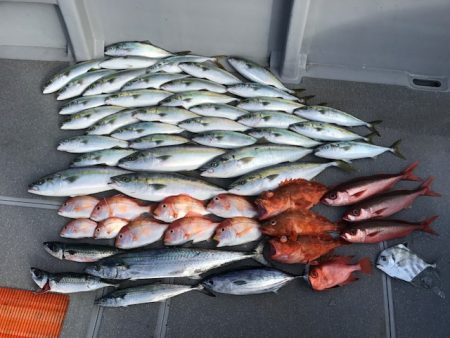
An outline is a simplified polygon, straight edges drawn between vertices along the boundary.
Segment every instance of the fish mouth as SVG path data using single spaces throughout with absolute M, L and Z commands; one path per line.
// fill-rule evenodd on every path
M 27 192 L 28 191 L 30 193 L 36 192 L 39 191 L 38 187 L 34 185 L 29 185 L 28 188 Z
M 264 205 L 264 202 L 260 200 L 257 200 L 254 202 L 256 206 L 256 210 L 258 217 L 259 220 L 264 220 L 270 217 L 268 211 Z
M 269 241 L 269 247 L 268 251 L 271 258 L 277 257 L 279 253 L 278 253 L 276 245 L 273 241 Z

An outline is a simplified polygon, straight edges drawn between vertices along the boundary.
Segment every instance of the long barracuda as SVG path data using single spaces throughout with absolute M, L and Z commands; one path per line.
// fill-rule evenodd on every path
M 150 201 L 160 201 L 169 196 L 185 194 L 198 199 L 203 200 L 209 199 L 216 195 L 225 192 L 222 188 L 206 182 L 200 179 L 173 173 L 135 173 L 112 177 L 109 187 L 132 197 Z
M 132 305 L 157 302 L 161 302 L 168 299 L 184 293 L 197 290 L 198 291 L 202 291 L 204 287 L 200 285 L 195 286 L 170 284 L 155 283 L 155 284 L 140 286 L 135 286 L 114 291 L 96 300 L 95 304 L 104 307 L 124 307 Z
M 245 174 L 255 170 L 263 168 L 272 165 L 284 162 L 293 162 L 305 156 L 314 150 L 300 147 L 279 145 L 252 145 L 241 149 L 231 150 L 225 154 L 213 160 L 201 168 L 201 176 L 208 177 L 230 178 Z
M 131 252 L 117 255 L 103 259 L 94 264 L 87 267 L 84 271 L 91 275 L 103 278 L 112 279 L 128 279 L 132 280 L 158 278 L 182 277 L 199 278 L 201 274 L 210 270 L 230 263 L 248 259 L 254 259 L 261 262 L 265 262 L 262 253 L 263 247 L 262 243 L 252 252 L 242 252 L 187 248 L 175 248 L 151 249 L 143 251 Z
M 29 185 L 28 192 L 39 195 L 50 196 L 75 196 L 91 194 L 110 190 L 113 188 L 108 185 L 112 177 L 128 173 L 128 171 L 122 169 L 110 167 L 85 167 L 81 168 L 74 168 L 61 171 L 47 176 Z

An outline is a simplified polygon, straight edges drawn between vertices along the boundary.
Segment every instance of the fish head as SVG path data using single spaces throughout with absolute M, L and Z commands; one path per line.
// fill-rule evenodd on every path
M 278 228 L 279 224 L 278 217 L 274 217 L 268 220 L 261 224 L 261 232 L 264 234 L 269 236 L 273 236 L 277 234 L 278 232 Z
M 385 250 L 381 252 L 377 259 L 376 266 L 379 269 L 391 276 L 393 271 L 397 270 L 397 264 L 396 262 L 394 253 L 390 252 Z
M 57 190 L 61 183 L 60 177 L 61 179 L 61 177 L 56 174 L 54 175 L 47 176 L 33 183 L 28 186 L 28 192 L 31 193 L 41 195 L 46 195 L 50 194 L 51 195 L 53 191 Z
M 145 162 L 145 158 L 144 154 L 139 152 L 135 152 L 119 160 L 118 165 L 119 167 L 132 170 L 143 165 L 143 162 Z
M 201 166 L 200 170 L 201 172 L 201 176 L 208 177 L 212 176 L 215 173 L 221 162 L 219 158 L 216 158 L 214 159 L 202 166 Z
M 159 104 L 163 106 L 181 106 L 183 105 L 183 101 L 180 96 L 181 95 L 174 94 L 172 95 L 167 97 L 161 101 L 160 102 Z
M 105 47 L 105 53 L 106 55 L 115 56 L 124 56 L 129 55 L 129 54 L 132 50 L 132 45 L 128 42 L 120 42 Z
M 232 224 L 231 220 L 226 220 L 222 222 L 221 222 L 217 228 L 216 227 L 215 233 L 213 237 L 214 240 L 218 242 L 217 248 L 218 247 L 219 247 L 231 245 L 236 241 L 238 235 L 236 230 L 232 225 Z
M 343 218 L 345 220 L 350 222 L 354 222 L 371 218 L 373 216 L 370 211 L 361 207 L 352 207 L 344 213 Z
M 336 190 L 332 190 L 328 192 L 321 198 L 321 202 L 326 205 L 332 206 L 336 206 L 345 205 L 350 199 L 350 194 L 345 190 L 340 190 L 342 191 Z
M 115 246 L 118 248 L 126 249 L 135 247 L 135 243 L 139 238 L 134 233 L 132 229 L 129 225 L 125 225 L 120 231 L 116 237 L 115 242 Z
M 259 219 L 262 220 L 269 218 L 286 210 L 289 206 L 289 200 L 288 196 L 281 194 L 277 194 L 272 191 L 268 191 L 263 193 L 262 193 L 260 197 L 256 200 L 255 199 L 255 203 L 257 210 Z
M 261 122 L 264 119 L 262 115 L 257 113 L 250 113 L 242 116 L 238 118 L 237 122 L 243 124 L 247 126 L 254 127 L 258 126 Z M 250 101 L 246 100 L 242 100 L 239 104 L 239 107 L 245 109 L 249 107 L 250 107 Z
M 92 276 L 98 277 L 106 279 L 121 279 L 121 272 L 126 271 L 127 267 L 119 262 L 109 261 L 111 262 L 98 262 L 90 265 L 85 268 L 84 272 Z
M 89 218 L 97 222 L 103 221 L 109 217 L 111 212 L 111 209 L 106 199 L 102 199 L 94 208 Z
M 319 266 L 311 266 L 308 275 L 308 281 L 313 289 L 317 291 L 323 290 L 329 288 L 330 286 L 330 280 L 328 280 L 327 275 L 323 272 L 321 267 Z
M 170 225 L 166 231 L 164 235 L 164 244 L 167 245 L 180 245 L 187 242 L 189 237 L 185 230 L 180 226 L 174 226 Z
M 349 242 L 354 243 L 364 243 L 367 235 L 366 230 L 355 227 L 352 227 L 342 232 L 341 237 L 343 239 Z
M 62 260 L 64 255 L 64 248 L 62 243 L 54 242 L 43 242 L 44 250 L 54 257 Z
M 75 219 L 65 225 L 60 232 L 60 236 L 62 237 L 66 237 L 70 238 L 74 236 L 77 236 L 77 234 L 83 234 L 87 232 L 88 232 L 91 227 L 91 224 L 95 225 L 95 222 L 92 221 L 88 219 Z
M 136 178 L 135 174 L 123 174 L 125 175 L 120 175 L 112 177 L 108 185 L 114 189 L 121 191 L 125 190 L 128 194 L 132 193 L 136 193 L 142 190 L 142 185 L 138 179 Z
M 292 253 L 295 252 L 296 248 L 294 245 L 291 245 L 293 241 L 289 241 L 283 236 L 282 238 L 269 240 L 269 254 L 271 259 L 280 260 L 278 261 L 288 260 Z
M 95 300 L 94 303 L 95 305 L 107 307 L 116 307 L 120 306 L 121 302 L 125 296 L 125 294 L 120 295 L 114 294 L 109 294 Z
M 157 219 L 169 223 L 174 221 L 179 218 L 178 217 L 178 213 L 176 209 L 175 204 L 170 197 L 164 200 L 158 204 L 158 205 L 153 212 L 153 216 Z
M 230 194 L 220 194 L 215 196 L 215 197 L 211 199 L 207 206 L 207 210 L 213 213 L 225 210 L 230 210 L 231 206 L 230 200 L 229 198 Z
M 48 282 L 49 278 L 48 272 L 42 270 L 37 268 L 31 267 L 30 270 L 31 276 L 34 282 L 41 288 L 43 288 L 47 282 Z

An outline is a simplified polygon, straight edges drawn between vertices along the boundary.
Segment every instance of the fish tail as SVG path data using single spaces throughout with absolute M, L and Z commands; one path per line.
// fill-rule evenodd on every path
M 216 295 L 208 289 L 202 284 L 200 282 L 200 284 L 192 286 L 192 288 L 190 289 L 195 290 L 201 292 L 211 297 L 216 297 Z
M 360 267 L 361 271 L 362 272 L 366 274 L 371 274 L 372 272 L 372 265 L 370 259 L 367 257 L 363 257 L 358 263 Z
M 347 172 L 351 172 L 355 170 L 348 162 L 342 161 L 335 161 L 335 166 L 336 166 L 341 169 Z
M 253 259 L 260 263 L 264 265 L 269 266 L 271 265 L 265 258 L 263 253 L 264 249 L 265 242 L 266 241 L 262 240 L 253 251 Z
M 431 228 L 430 224 L 435 221 L 438 217 L 439 216 L 435 215 L 421 222 L 421 227 L 422 225 L 421 231 L 435 235 L 438 235 L 438 233 Z
M 391 152 L 396 156 L 402 159 L 406 159 L 402 153 L 400 151 L 399 146 L 401 142 L 401 140 L 398 140 L 395 142 L 389 147 Z
M 373 131 L 373 132 L 370 133 L 364 137 L 364 140 L 369 143 L 373 144 L 373 138 L 376 136 L 380 136 L 378 132 Z
M 309 100 L 310 100 L 316 96 L 314 95 L 306 95 L 308 96 L 299 97 L 300 101 L 301 102 L 307 104 Z
M 431 185 L 434 179 L 434 177 L 430 177 L 425 181 L 424 181 L 420 187 L 420 189 L 424 190 L 423 196 L 430 196 L 439 197 L 442 195 L 431 190 Z
M 372 121 L 368 122 L 367 126 L 369 129 L 370 130 L 378 136 L 382 136 L 381 135 L 377 129 L 376 129 L 374 125 L 376 125 L 382 123 L 382 120 L 374 120 L 376 121 Z
M 416 181 L 420 181 L 421 179 L 421 178 L 413 174 L 414 169 L 415 170 L 419 163 L 419 161 L 416 161 L 410 165 L 403 171 L 403 175 L 402 178 L 403 180 Z

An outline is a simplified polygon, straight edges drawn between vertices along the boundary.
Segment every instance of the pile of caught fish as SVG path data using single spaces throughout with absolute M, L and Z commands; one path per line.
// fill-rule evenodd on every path
M 373 126 L 380 121 L 366 122 L 344 112 L 322 105 L 306 105 L 307 97 L 296 97 L 296 91 L 286 88 L 270 71 L 251 61 L 238 57 L 205 57 L 184 52 L 171 53 L 148 42 L 122 42 L 106 47 L 105 58 L 79 63 L 54 76 L 44 88 L 44 94 L 58 92 L 58 100 L 75 98 L 61 108 L 60 114 L 69 116 L 62 122 L 61 129 L 86 130 L 84 135 L 67 138 L 58 144 L 58 150 L 78 154 L 70 168 L 45 177 L 29 186 L 30 193 L 48 196 L 71 196 L 60 209 L 59 214 L 74 219 L 62 228 L 60 235 L 66 238 L 115 239 L 115 246 L 52 242 L 43 243 L 47 252 L 60 259 L 93 263 L 85 269 L 85 274 L 67 273 L 55 274 L 32 268 L 33 280 L 46 292 L 79 292 L 117 285 L 117 281 L 173 277 L 188 277 L 196 279 L 212 269 L 241 260 L 253 259 L 265 265 L 269 264 L 263 256 L 264 241 L 251 252 L 190 248 L 137 249 L 163 239 L 164 245 L 171 246 L 215 238 L 218 247 L 237 245 L 258 240 L 262 234 L 276 238 L 269 239 L 270 259 L 283 263 L 315 264 L 304 276 L 294 276 L 270 267 L 233 271 L 207 277 L 195 285 L 153 284 L 116 290 L 97 301 L 101 306 L 122 306 L 163 300 L 193 290 L 243 295 L 275 291 L 293 279 L 303 277 L 315 291 L 347 284 L 355 279 L 353 271 L 371 272 L 370 261 L 366 258 L 353 265 L 349 256 L 327 256 L 334 248 L 352 242 L 341 224 L 334 223 L 308 209 L 321 202 L 335 206 L 329 200 L 342 201 L 321 184 L 309 181 L 328 167 L 350 168 L 347 162 L 362 158 L 372 158 L 389 151 L 400 157 L 398 141 L 388 148 L 371 144 L 371 137 L 378 133 Z M 358 194 L 358 201 L 391 187 L 396 181 L 392 179 L 378 190 Z M 116 189 L 121 194 L 99 199 L 88 195 Z M 332 161 L 326 162 L 296 162 L 309 154 Z M 366 125 L 373 133 L 361 136 L 348 128 Z M 411 195 L 431 194 L 427 184 Z M 217 178 L 232 178 L 235 182 L 219 182 Z M 357 220 L 352 210 L 346 220 Z M 358 210 L 365 215 L 363 204 Z

